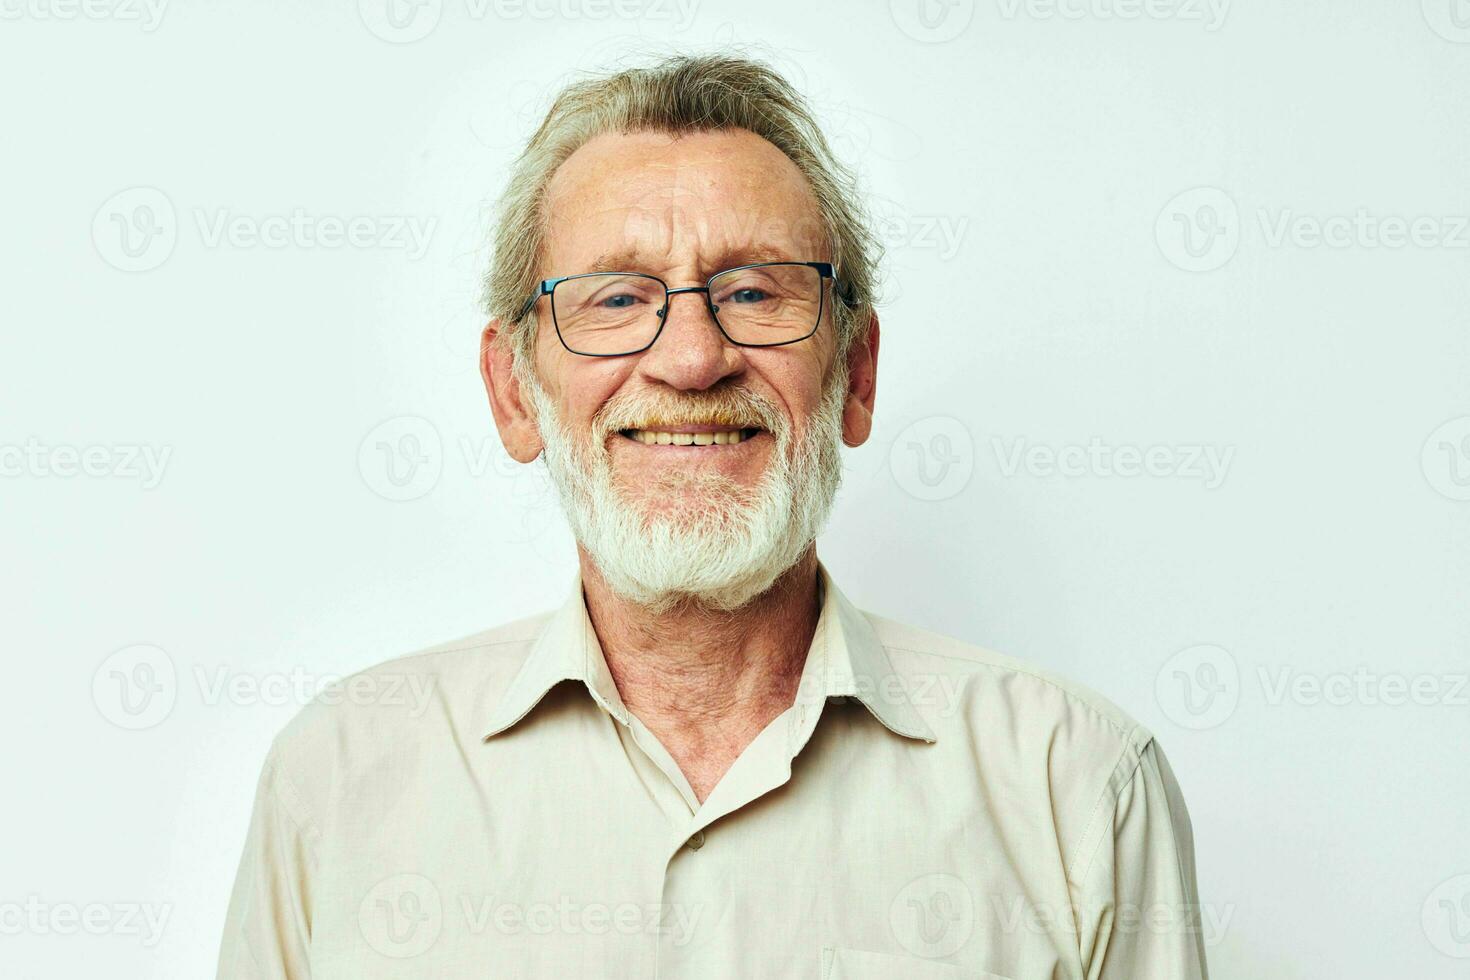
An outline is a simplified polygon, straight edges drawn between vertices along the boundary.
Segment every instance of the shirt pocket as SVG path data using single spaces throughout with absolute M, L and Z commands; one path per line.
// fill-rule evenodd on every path
M 825 947 L 822 951 L 823 964 L 821 976 L 823 980 L 930 980 L 1011 980 L 1007 977 L 925 958 L 836 947 Z

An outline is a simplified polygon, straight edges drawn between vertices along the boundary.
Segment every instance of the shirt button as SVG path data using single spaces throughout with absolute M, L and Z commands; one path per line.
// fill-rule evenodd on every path
M 705 844 L 706 836 L 704 830 L 699 830 L 693 836 L 688 839 L 687 844 L 691 849 L 696 851 L 702 848 Z

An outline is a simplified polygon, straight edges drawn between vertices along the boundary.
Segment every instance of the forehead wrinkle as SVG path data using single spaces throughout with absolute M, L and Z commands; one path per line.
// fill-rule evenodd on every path
M 809 185 L 784 153 L 752 134 L 718 132 L 703 135 L 720 143 L 685 136 L 651 145 L 648 133 L 595 138 L 572 155 L 548 182 L 545 201 L 548 238 L 553 227 L 583 230 L 557 236 L 558 264 L 576 264 L 580 268 L 547 270 L 557 276 L 592 271 L 636 271 L 659 273 L 693 269 L 707 275 L 733 265 L 772 260 L 812 261 L 826 258 L 826 238 Z M 601 245 L 595 260 L 578 259 Z M 586 243 L 589 234 L 601 240 Z

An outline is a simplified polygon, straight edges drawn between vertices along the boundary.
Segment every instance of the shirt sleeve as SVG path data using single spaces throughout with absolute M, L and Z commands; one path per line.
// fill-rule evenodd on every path
M 1179 787 L 1158 744 L 1151 739 L 1138 756 L 1138 764 L 1117 794 L 1110 831 L 1101 835 L 1078 901 L 1079 934 L 1088 980 L 1208 980 L 1190 820 Z
M 308 954 L 311 920 L 310 887 L 315 837 L 299 798 L 272 758 L 267 761 L 259 781 L 246 842 L 229 905 L 217 973 L 218 980 L 309 980 L 311 973 Z

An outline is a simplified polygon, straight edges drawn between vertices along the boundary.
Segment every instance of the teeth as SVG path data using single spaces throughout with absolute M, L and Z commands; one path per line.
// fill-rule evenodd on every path
M 715 445 L 732 445 L 743 441 L 745 437 L 743 430 L 726 431 L 710 433 L 676 433 L 664 431 L 635 429 L 629 431 L 629 435 L 637 441 L 650 445 L 702 446 Z

